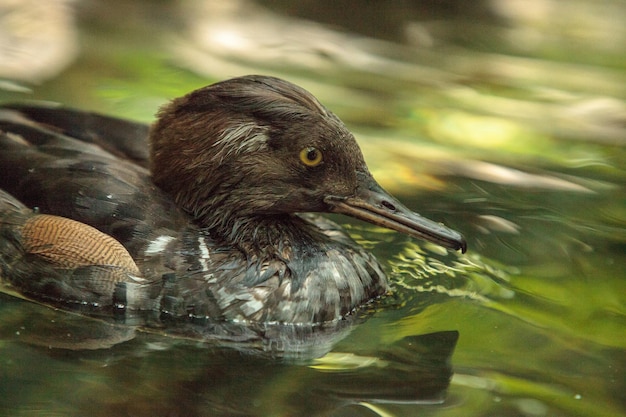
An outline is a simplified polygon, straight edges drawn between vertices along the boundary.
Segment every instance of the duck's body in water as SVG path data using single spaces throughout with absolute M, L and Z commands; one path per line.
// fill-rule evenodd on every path
M 225 81 L 195 91 L 163 107 L 150 131 L 145 125 L 61 108 L 10 106 L 0 109 L 0 188 L 6 192 L 0 193 L 0 275 L 13 290 L 31 298 L 61 307 L 84 306 L 105 311 L 152 311 L 162 316 L 223 319 L 237 322 L 320 323 L 341 319 L 360 306 L 389 292 L 386 276 L 375 257 L 353 242 L 339 226 L 311 212 L 343 213 L 451 248 L 466 250 L 462 235 L 411 212 L 387 193 L 372 179 L 354 138 L 340 120 L 303 89 L 277 78 L 250 75 Z

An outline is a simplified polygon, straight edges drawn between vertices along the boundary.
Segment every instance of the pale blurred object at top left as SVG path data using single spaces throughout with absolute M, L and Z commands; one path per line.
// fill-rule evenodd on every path
M 76 55 L 78 48 L 74 17 L 73 0 L 0 0 L 0 76 L 1 88 L 7 88 L 11 81 L 31 83 L 39 83 L 56 75 L 72 62 Z

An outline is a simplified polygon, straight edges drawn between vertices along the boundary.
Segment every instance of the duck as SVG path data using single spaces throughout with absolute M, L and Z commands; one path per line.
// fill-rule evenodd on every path
M 342 121 L 306 90 L 290 82 L 272 76 L 248 75 L 217 82 L 175 99 L 161 108 L 152 126 L 62 106 L 43 104 L 7 104 L 0 106 L 0 276 L 2 291 L 58 308 L 110 315 L 151 312 L 154 324 L 172 319 L 197 320 L 205 318 L 240 323 L 317 324 L 341 320 L 390 292 L 390 282 L 375 256 L 356 243 L 342 227 L 325 217 L 324 213 L 342 214 L 465 253 L 468 244 L 460 233 L 411 211 L 378 184 L 369 171 L 355 138 Z

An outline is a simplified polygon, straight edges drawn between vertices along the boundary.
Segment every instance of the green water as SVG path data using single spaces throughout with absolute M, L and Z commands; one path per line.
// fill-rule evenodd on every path
M 48 100 L 149 122 L 160 103 L 200 86 L 236 75 L 260 73 L 282 76 L 307 88 L 349 125 L 362 147 L 371 171 L 383 186 L 417 211 L 464 233 L 470 249 L 466 255 L 452 254 L 395 233 L 336 217 L 383 262 L 394 284 L 395 294 L 377 306 L 367 321 L 357 325 L 322 359 L 291 363 L 250 355 L 240 350 L 146 334 L 102 350 L 48 349 L 45 342 L 62 327 L 69 341 L 98 332 L 102 325 L 4 295 L 0 299 L 0 414 L 9 416 L 306 415 L 365 416 L 626 416 L 626 108 L 626 5 L 620 1 L 499 1 L 471 5 L 449 2 L 437 7 L 399 2 L 392 6 L 374 2 L 320 3 L 263 2 L 263 6 L 240 2 L 78 2 L 71 7 L 38 11 L 32 4 L 24 26 L 16 25 L 17 13 L 0 15 L 3 27 L 21 27 L 12 44 L 18 50 L 28 39 L 55 40 L 32 56 L 45 57 L 41 51 L 56 51 L 68 61 L 54 77 L 42 75 L 38 84 L 4 82 L 0 88 L 1 101 Z M 5 79 L 23 79 L 38 66 L 25 60 L 21 71 L 0 74 Z M 446 357 L 450 352 L 453 375 L 446 387 Z M 314 16 L 328 27 L 301 19 Z M 414 386 L 414 398 L 401 393 Z M 28 53 L 11 55 L 17 62 Z

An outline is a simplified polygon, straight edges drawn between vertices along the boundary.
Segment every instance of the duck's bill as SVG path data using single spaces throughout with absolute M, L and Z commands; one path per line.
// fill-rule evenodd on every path
M 368 188 L 362 187 L 356 196 L 344 197 L 329 196 L 324 200 L 330 207 L 331 212 L 344 214 L 379 226 L 387 228 L 415 237 L 420 238 L 444 247 L 455 250 L 461 250 L 462 254 L 466 252 L 467 246 L 465 239 L 461 234 L 443 225 L 423 217 L 407 208 L 381 188 L 377 183 L 371 183 Z

